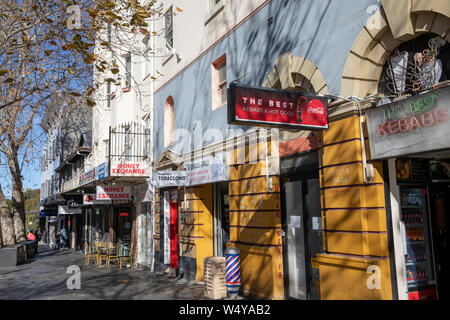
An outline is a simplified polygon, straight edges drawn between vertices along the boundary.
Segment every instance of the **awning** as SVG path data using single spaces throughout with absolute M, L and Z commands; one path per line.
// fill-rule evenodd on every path
M 58 215 L 65 215 L 78 214 L 82 214 L 82 209 L 80 208 L 69 208 L 69 206 L 67 205 L 61 205 L 59 206 L 58 207 Z
M 58 213 L 59 212 L 55 209 L 56 210 L 41 210 L 40 213 L 40 217 L 52 216 L 56 216 Z

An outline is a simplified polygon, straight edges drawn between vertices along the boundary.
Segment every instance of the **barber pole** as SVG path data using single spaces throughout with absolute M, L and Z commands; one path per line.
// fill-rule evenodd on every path
M 238 248 L 234 247 L 230 247 L 226 249 L 226 285 L 228 293 L 230 297 L 235 297 L 239 293 L 240 285 L 240 257 L 239 259 L 240 252 Z

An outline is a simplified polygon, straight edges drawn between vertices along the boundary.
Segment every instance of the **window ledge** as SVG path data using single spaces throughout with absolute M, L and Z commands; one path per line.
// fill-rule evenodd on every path
M 205 23 L 204 24 L 205 26 L 212 20 L 224 9 L 225 5 L 225 0 L 222 0 L 222 1 L 217 4 L 216 4 L 215 8 L 206 15 Z

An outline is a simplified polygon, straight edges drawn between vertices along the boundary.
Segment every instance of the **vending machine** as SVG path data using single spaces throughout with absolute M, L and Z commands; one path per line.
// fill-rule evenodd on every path
M 437 299 L 436 286 L 432 252 L 432 240 L 430 235 L 429 218 L 427 200 L 427 188 L 408 186 L 400 186 L 400 194 L 401 222 L 403 237 L 403 247 L 405 260 L 407 283 L 409 300 L 432 300 Z

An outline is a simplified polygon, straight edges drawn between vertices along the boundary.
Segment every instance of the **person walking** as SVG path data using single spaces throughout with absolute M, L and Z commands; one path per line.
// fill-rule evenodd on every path
M 68 235 L 67 236 L 67 231 L 64 225 L 63 227 L 60 231 L 60 244 L 62 248 L 65 248 L 66 246 Z

